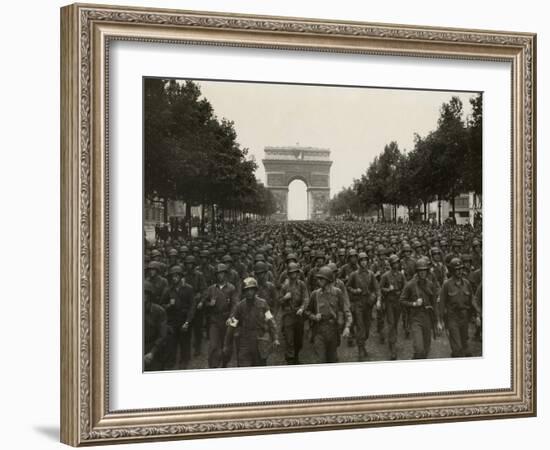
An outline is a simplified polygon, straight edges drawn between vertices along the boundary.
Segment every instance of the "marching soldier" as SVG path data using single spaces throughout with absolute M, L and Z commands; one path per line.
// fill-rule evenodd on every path
M 256 366 L 265 366 L 268 357 L 273 347 L 278 347 L 279 345 L 274 317 L 267 302 L 257 295 L 258 285 L 254 278 L 250 277 L 244 280 L 243 285 L 244 299 L 239 302 L 227 322 L 228 327 L 223 353 L 228 360 L 234 338 L 236 347 L 237 363 L 239 367 Z
M 444 284 L 441 290 L 440 298 L 441 308 L 448 332 L 449 342 L 451 346 L 451 357 L 465 357 L 472 356 L 469 347 L 469 325 L 471 311 L 475 311 L 476 324 L 480 325 L 481 321 L 481 310 L 473 298 L 474 294 L 472 287 L 468 280 L 464 277 L 462 261 L 458 258 L 453 258 L 449 263 L 449 267 L 451 272 L 451 276 Z
M 350 249 L 348 256 L 348 263 L 341 268 L 339 278 L 343 280 L 346 284 L 350 275 L 359 268 L 358 261 L 358 252 L 354 249 Z
M 348 337 L 352 320 L 349 304 L 341 290 L 332 285 L 332 271 L 328 266 L 324 266 L 317 271 L 316 276 L 320 287 L 312 293 L 308 309 L 306 314 L 313 323 L 313 345 L 316 356 L 319 363 L 328 362 L 338 362 L 337 349 L 340 343 L 339 322 L 344 322 L 342 337 Z
M 368 268 L 368 258 L 367 254 L 363 252 L 359 254 L 359 264 L 358 269 L 351 273 L 346 286 L 350 296 L 352 314 L 358 351 L 358 361 L 362 361 L 369 355 L 365 346 L 369 336 L 372 316 L 372 309 L 375 304 L 381 308 L 379 286 L 375 276 Z
M 408 243 L 404 243 L 401 251 L 402 257 L 401 262 L 401 266 L 404 275 L 407 282 L 411 280 L 415 276 L 416 270 L 416 262 L 412 256 L 412 249 Z M 409 309 L 406 305 L 402 305 L 403 326 L 405 333 L 405 337 L 408 339 L 410 336 L 410 313 Z
M 429 262 L 428 258 L 421 258 L 416 263 L 416 274 L 411 280 L 407 282 L 401 294 L 400 299 L 401 305 L 410 308 L 410 324 L 413 343 L 413 359 L 423 359 L 428 357 L 430 351 L 432 335 L 436 326 L 438 330 L 442 330 L 442 326 L 439 319 L 439 311 L 435 286 L 428 278 Z
M 399 257 L 394 254 L 389 257 L 390 270 L 386 271 L 381 277 L 380 286 L 383 302 L 385 306 L 387 326 L 388 330 L 388 341 L 390 353 L 390 358 L 393 360 L 397 359 L 397 352 L 396 347 L 399 318 L 401 314 L 401 307 L 399 299 L 406 282 L 405 277 L 400 270 L 400 264 Z
M 303 345 L 304 325 L 304 313 L 309 303 L 309 296 L 305 282 L 299 279 L 299 266 L 295 263 L 290 263 L 287 270 L 288 276 L 281 288 L 281 294 L 279 300 L 281 313 L 283 345 L 287 364 L 299 364 L 299 353 Z
M 257 295 L 266 301 L 275 317 L 277 317 L 278 309 L 279 310 L 277 289 L 273 283 L 267 280 L 267 275 L 268 269 L 266 263 L 262 262 L 257 262 L 254 267 L 254 274 L 257 280 Z
M 238 300 L 237 292 L 235 286 L 227 281 L 227 266 L 223 264 L 219 264 L 216 269 L 217 283 L 213 284 L 207 289 L 203 298 L 197 306 L 198 309 L 205 307 L 208 315 L 209 328 L 208 363 L 209 368 L 215 368 L 225 366 L 228 360 L 224 360 L 224 355 L 231 356 L 223 353 L 226 328 L 226 322 L 230 315 Z
M 185 282 L 193 288 L 195 299 L 194 298 L 195 304 L 199 303 L 203 294 L 207 287 L 206 281 L 203 274 L 196 267 L 196 258 L 192 255 L 187 255 L 184 260 L 185 268 Z M 192 325 L 192 330 L 194 354 L 196 356 L 200 355 L 202 346 L 203 331 L 204 323 L 203 310 L 201 309 L 196 312 Z
M 169 271 L 169 285 L 163 294 L 162 299 L 162 303 L 166 312 L 168 328 L 168 336 L 166 362 L 168 367 L 178 369 L 186 369 L 190 361 L 191 355 L 191 332 L 190 327 L 193 321 L 193 317 L 195 310 L 195 298 L 193 288 L 183 277 L 183 270 L 178 266 L 173 266 Z M 179 350 L 180 360 L 178 365 L 177 356 L 178 349 Z
M 151 261 L 146 268 L 146 278 L 151 284 L 153 290 L 151 294 L 151 300 L 155 303 L 160 304 L 162 295 L 168 286 L 168 282 L 164 277 L 160 275 L 161 271 L 161 263 L 157 261 Z
M 144 317 L 144 346 L 143 350 L 144 354 L 143 358 L 144 368 L 145 371 L 156 371 L 164 369 L 164 347 L 166 342 L 167 330 L 167 322 L 165 310 L 158 304 L 153 301 L 153 297 L 155 290 L 151 282 L 146 280 L 143 287 Z

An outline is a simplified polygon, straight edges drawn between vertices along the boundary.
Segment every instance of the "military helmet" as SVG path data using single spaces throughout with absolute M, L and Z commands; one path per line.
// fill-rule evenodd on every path
M 203 257 L 209 257 L 209 251 L 205 249 L 203 249 L 202 251 L 201 249 L 200 256 Z
M 171 267 L 169 271 L 169 275 L 178 274 L 182 275 L 183 273 L 183 271 L 181 267 L 177 265 Z
M 430 250 L 430 251 L 432 255 L 435 254 L 440 254 L 442 253 L 440 248 L 438 247 L 432 247 Z
M 222 257 L 222 262 L 225 263 L 229 263 L 233 262 L 233 258 L 229 255 L 227 254 Z
M 161 264 L 157 261 L 150 261 L 146 268 L 147 269 L 161 270 Z
M 333 262 L 332 262 L 328 264 L 328 266 L 332 271 L 334 273 L 338 271 L 338 269 L 337 265 Z
M 325 255 L 323 251 L 322 250 L 318 250 L 315 254 L 315 258 L 317 259 L 322 258 L 320 259 L 325 259 Z
M 475 238 L 474 238 L 472 242 L 472 246 L 481 246 L 481 243 L 479 239 Z
M 189 248 L 186 246 L 184 245 L 179 248 L 179 253 L 187 253 L 189 252 Z
M 350 249 L 348 253 L 348 257 L 355 256 L 357 256 L 358 255 L 357 250 L 356 250 L 352 248 L 353 249 Z
M 287 263 L 288 261 L 293 260 L 297 261 L 298 259 L 296 254 L 294 253 L 289 253 L 286 258 Z
M 411 246 L 407 243 L 405 244 L 403 244 L 402 248 L 402 252 L 406 252 L 407 251 L 412 252 L 412 250 Z
M 302 252 L 304 253 L 311 252 L 311 251 L 310 247 L 306 246 L 304 248 L 303 246 Z
M 192 255 L 187 255 L 184 260 L 184 263 L 187 264 L 195 264 L 196 262 L 196 258 Z
M 455 270 L 463 268 L 463 264 L 461 259 L 456 257 L 452 258 L 449 264 L 449 268 L 453 270 Z
M 342 248 L 338 250 L 338 256 L 345 256 L 346 254 L 346 253 L 345 249 Z
M 319 269 L 319 271 L 315 274 L 316 278 L 322 278 L 328 281 L 328 282 L 332 282 L 333 278 L 333 273 L 330 267 L 328 266 L 324 266 Z
M 430 260 L 429 262 L 428 258 L 422 257 L 424 258 L 420 258 L 416 261 L 415 266 L 416 271 L 427 270 L 428 270 L 430 265 Z
M 467 261 L 471 262 L 473 259 L 471 254 L 462 254 L 460 258 L 461 258 L 463 262 L 466 261 Z
M 300 269 L 298 264 L 294 262 L 290 262 L 288 267 L 287 272 L 288 273 L 298 272 Z
M 150 281 L 146 280 L 143 284 L 143 291 L 145 292 L 154 293 L 154 287 L 152 283 Z
M 248 277 L 243 280 L 243 290 L 244 290 L 252 288 L 258 289 L 258 284 L 255 278 L 251 277 Z
M 393 255 L 390 255 L 389 260 L 390 265 L 395 263 L 399 263 L 400 261 L 399 257 L 395 254 L 391 254 Z
M 255 255 L 254 261 L 256 262 L 261 261 L 265 261 L 265 258 L 263 254 L 259 253 Z
M 178 255 L 178 251 L 176 249 L 172 248 L 168 251 L 168 256 L 173 257 L 174 257 Z
M 358 259 L 360 260 L 364 259 L 368 259 L 368 255 L 364 252 L 360 252 L 358 255 Z
M 227 272 L 228 269 L 226 265 L 224 264 L 218 264 L 216 268 L 216 273 L 225 272 Z
M 151 259 L 152 258 L 156 257 L 160 257 L 161 255 L 160 251 L 156 249 L 153 249 L 150 254 Z
M 255 263 L 254 268 L 254 272 L 257 273 L 262 273 L 267 272 L 268 268 L 267 264 L 266 263 L 262 261 L 259 261 Z

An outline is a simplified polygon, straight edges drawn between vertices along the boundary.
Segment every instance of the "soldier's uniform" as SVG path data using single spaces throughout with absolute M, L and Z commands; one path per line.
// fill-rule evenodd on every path
M 434 322 L 439 319 L 439 314 L 435 286 L 428 278 L 422 282 L 417 275 L 407 282 L 400 296 L 400 302 L 402 306 L 409 307 L 411 333 L 413 341 L 413 358 L 418 359 L 427 358 L 430 352 L 432 335 L 434 331 Z M 415 302 L 420 298 L 422 301 L 422 306 L 417 306 Z M 426 271 L 429 266 L 426 265 Z
M 401 307 L 399 299 L 406 282 L 405 277 L 399 270 L 392 270 L 390 269 L 382 275 L 380 283 L 380 288 L 382 295 L 383 302 L 385 306 L 386 317 L 388 332 L 388 342 L 392 359 L 396 359 L 396 350 L 395 346 L 397 341 L 398 326 L 401 313 Z M 398 262 L 398 257 L 395 255 L 395 262 Z
M 228 332 L 225 347 L 227 353 L 227 348 L 231 346 L 231 339 L 235 333 L 235 345 L 237 357 L 237 363 L 239 367 L 256 366 L 265 366 L 268 357 L 271 350 L 272 342 L 277 341 L 277 335 L 274 317 L 267 302 L 255 294 L 252 300 L 246 299 L 242 299 L 236 306 L 228 322 Z M 246 278 L 244 286 L 245 289 L 250 288 L 250 280 L 256 281 L 252 278 Z
M 440 295 L 440 301 L 441 307 L 445 321 L 452 353 L 451 357 L 460 357 L 471 356 L 469 348 L 469 326 L 471 314 L 474 307 L 473 298 L 474 292 L 469 281 L 461 276 L 458 277 L 454 275 L 443 284 Z M 455 271 L 461 268 L 462 264 L 458 258 L 454 258 L 450 263 L 451 270 Z
M 162 297 L 162 304 L 165 309 L 167 318 L 167 323 L 169 327 L 166 352 L 166 366 L 172 368 L 186 369 L 191 357 L 191 326 L 195 309 L 195 299 L 193 287 L 182 280 L 175 286 L 172 282 L 165 291 Z M 174 273 L 181 273 L 181 268 L 175 265 L 170 271 L 170 276 Z M 177 353 L 179 347 L 180 355 L 179 368 L 177 365 Z M 187 323 L 187 329 L 183 329 L 184 323 Z
M 185 259 L 185 265 L 186 269 L 185 276 L 185 282 L 194 288 L 195 303 L 200 302 L 203 295 L 208 286 L 205 278 L 202 272 L 195 268 L 196 260 L 194 256 L 188 255 Z M 197 357 L 201 351 L 204 327 L 204 309 L 198 309 L 194 315 L 194 319 L 192 323 L 192 331 L 194 353 Z
M 216 284 L 212 285 L 207 289 L 203 300 L 209 320 L 208 364 L 210 368 L 214 368 L 221 367 L 224 362 L 222 354 L 226 329 L 226 322 L 230 315 L 238 300 L 238 296 L 235 286 L 229 282 L 226 282 L 222 285 Z
M 329 283 L 323 288 L 319 288 L 312 293 L 307 313 L 308 317 L 313 321 L 313 345 L 317 360 L 320 363 L 338 361 L 337 350 L 340 340 L 339 325 L 339 321 L 344 321 L 344 327 L 349 329 L 352 319 L 349 304 L 343 292 L 330 283 L 332 276 L 331 271 L 327 266 L 328 274 L 323 274 L 325 267 L 319 269 L 318 276 L 326 276 Z M 320 321 L 316 320 L 317 315 L 320 315 Z
M 144 342 L 143 355 L 151 354 L 152 358 L 149 362 L 144 362 L 144 370 L 149 371 L 164 370 L 165 346 L 167 334 L 167 321 L 165 311 L 163 307 L 149 300 L 145 302 L 144 309 Z M 151 295 L 153 292 L 153 286 L 146 280 L 144 286 L 145 295 Z
M 366 355 L 365 345 L 370 333 L 370 327 L 372 316 L 372 309 L 380 295 L 379 285 L 373 273 L 367 268 L 360 267 L 349 275 L 349 279 L 346 285 L 350 297 L 351 309 L 355 331 L 355 335 L 360 359 Z M 363 254 L 365 259 L 367 258 L 366 254 Z
M 157 261 L 151 261 L 147 267 L 148 271 L 155 270 L 156 273 L 152 276 L 150 276 L 146 279 L 151 283 L 153 291 L 151 295 L 152 295 L 152 301 L 155 303 L 160 304 L 162 295 L 168 286 L 168 282 L 164 277 L 160 275 L 161 271 L 161 264 Z
M 288 364 L 299 364 L 299 353 L 303 345 L 304 325 L 304 314 L 297 315 L 298 310 L 305 311 L 309 303 L 309 295 L 305 282 L 299 279 L 292 280 L 288 277 L 281 287 L 280 300 L 280 304 L 283 342 L 285 354 L 285 358 Z M 286 294 L 290 294 L 290 299 L 285 299 Z M 291 272 L 296 269 L 290 268 Z

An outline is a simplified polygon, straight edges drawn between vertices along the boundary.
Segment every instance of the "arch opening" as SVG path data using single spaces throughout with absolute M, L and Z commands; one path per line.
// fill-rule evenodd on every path
M 307 186 L 305 182 L 300 179 L 295 179 L 289 183 L 288 198 L 288 220 L 308 220 L 308 209 Z

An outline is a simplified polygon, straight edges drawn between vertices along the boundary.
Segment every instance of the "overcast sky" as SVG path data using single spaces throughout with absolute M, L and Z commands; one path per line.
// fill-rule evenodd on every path
M 412 150 L 414 133 L 423 136 L 436 128 L 442 102 L 448 102 L 453 95 L 460 97 L 464 105 L 465 115 L 471 112 L 469 99 L 476 94 L 438 91 L 407 90 L 353 87 L 314 86 L 214 81 L 198 81 L 202 92 L 212 105 L 218 118 L 226 118 L 234 121 L 238 142 L 254 156 L 259 166 L 256 178 L 265 183 L 265 172 L 261 161 L 264 156 L 264 147 L 295 145 L 327 148 L 331 150 L 331 197 L 365 172 L 369 164 L 383 149 L 386 144 L 393 140 L 403 149 Z

